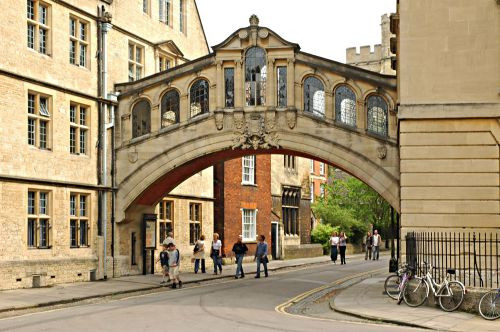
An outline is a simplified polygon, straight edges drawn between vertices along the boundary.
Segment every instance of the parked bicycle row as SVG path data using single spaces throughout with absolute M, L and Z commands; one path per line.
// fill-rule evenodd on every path
M 439 283 L 434 279 L 432 271 L 436 268 L 424 261 L 425 272 L 421 275 L 417 275 L 416 268 L 406 265 L 399 269 L 396 274 L 392 274 L 386 278 L 384 286 L 386 294 L 393 299 L 399 304 L 404 301 L 409 307 L 418 307 L 425 303 L 428 299 L 431 293 L 437 301 L 442 309 L 449 312 L 457 310 L 463 303 L 466 292 L 464 284 L 457 280 L 451 280 L 451 278 L 457 272 L 453 269 L 447 269 L 445 278 Z M 478 310 L 482 317 L 489 320 L 493 320 L 500 317 L 500 289 L 490 291 L 483 295 L 478 304 Z

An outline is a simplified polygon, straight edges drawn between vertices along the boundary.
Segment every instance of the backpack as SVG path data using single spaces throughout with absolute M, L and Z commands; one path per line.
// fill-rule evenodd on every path
M 200 248 L 198 243 L 197 241 L 194 247 L 193 251 L 196 255 L 197 252 L 199 252 Z

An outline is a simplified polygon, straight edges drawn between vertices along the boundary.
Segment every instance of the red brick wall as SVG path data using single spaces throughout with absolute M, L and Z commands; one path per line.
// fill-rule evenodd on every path
M 214 223 L 215 231 L 221 233 L 223 245 L 223 253 L 227 257 L 234 256 L 231 250 L 233 245 L 238 240 L 238 235 L 242 234 L 242 208 L 258 209 L 256 230 L 257 234 L 262 234 L 266 236 L 266 240 L 269 245 L 269 250 L 271 246 L 271 159 L 270 155 L 257 155 L 255 172 L 256 180 L 256 186 L 242 185 L 242 162 L 241 158 L 233 159 L 229 161 L 225 162 L 223 166 L 217 166 L 215 173 L 216 196 L 218 191 L 223 194 L 223 206 L 216 207 L 216 210 Z M 248 255 L 253 255 L 256 247 L 256 243 L 247 243 L 249 250 Z M 224 190 L 221 192 L 220 185 Z

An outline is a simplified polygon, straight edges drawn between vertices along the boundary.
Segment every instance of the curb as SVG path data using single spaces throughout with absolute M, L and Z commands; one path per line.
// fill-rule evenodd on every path
M 329 305 L 330 309 L 336 312 L 347 315 L 376 322 L 383 323 L 395 324 L 395 325 L 411 327 L 424 329 L 431 330 L 436 330 L 432 328 L 427 326 L 426 326 L 395 319 L 390 319 L 373 316 L 336 307 L 334 303 L 335 299 L 335 296 L 329 300 Z M 353 284 L 349 286 L 342 289 L 354 286 Z M 363 280 L 359 280 L 357 283 L 361 282 Z
M 154 286 L 111 292 L 68 299 L 58 300 L 35 304 L 36 305 L 19 306 L 0 309 L 0 313 L 11 312 L 54 306 L 72 303 L 76 303 L 98 298 L 102 298 L 119 295 L 150 291 L 158 289 L 169 288 L 162 285 L 154 285 Z M 306 267 L 316 265 L 328 264 L 331 262 L 325 259 L 325 261 L 303 264 L 299 264 L 269 268 L 268 271 L 277 271 L 290 268 Z M 205 282 L 215 280 L 233 279 L 235 275 L 231 275 L 215 276 L 202 279 L 183 282 L 184 285 Z

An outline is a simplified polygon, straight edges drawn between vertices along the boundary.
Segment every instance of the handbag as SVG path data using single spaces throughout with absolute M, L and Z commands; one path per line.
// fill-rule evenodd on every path
M 197 251 L 198 253 L 200 249 L 199 246 L 199 245 L 197 242 L 194 247 L 193 251 L 196 255 Z

